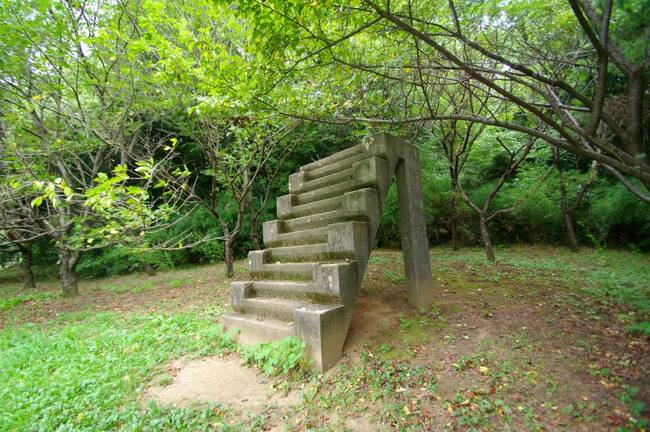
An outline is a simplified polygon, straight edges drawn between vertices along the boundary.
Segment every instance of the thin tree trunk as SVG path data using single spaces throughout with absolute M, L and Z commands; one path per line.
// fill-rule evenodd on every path
M 490 261 L 495 261 L 495 256 L 488 229 L 487 228 L 487 222 L 486 218 L 484 214 L 479 214 L 480 226 L 481 237 L 485 248 L 486 258 Z
M 64 296 L 71 297 L 79 295 L 77 275 L 76 274 L 76 269 L 77 257 L 75 253 L 65 248 L 59 252 L 59 261 L 58 266 L 60 282 L 62 286 Z
M 572 252 L 578 252 L 578 246 L 577 239 L 573 222 L 573 215 L 572 215 L 575 205 L 573 208 L 569 205 L 569 201 L 566 184 L 566 176 L 560 160 L 560 154 L 559 149 L 554 148 L 554 161 L 559 174 L 560 204 L 560 208 L 563 216 L 565 227 L 567 245 Z M 576 199 L 576 207 L 579 203 L 582 195 L 579 195 Z M 585 190 L 583 184 L 583 190 Z
M 571 212 L 564 210 L 563 213 L 568 245 L 570 250 L 573 252 L 578 252 L 578 245 Z
M 645 91 L 645 76 L 642 68 L 635 68 L 632 74 L 629 78 L 627 93 L 628 113 L 628 118 L 627 125 L 630 141 L 627 149 L 629 153 L 638 158 L 644 162 L 648 160 L 648 156 L 643 154 L 644 150 L 643 145 L 643 106 Z
M 226 278 L 234 278 L 234 263 L 233 250 L 233 246 L 234 236 L 227 236 L 225 240 L 225 274 Z
M 24 287 L 27 289 L 32 289 L 36 287 L 34 279 L 33 271 L 32 267 L 33 257 L 31 246 L 30 244 L 29 246 L 23 247 L 21 251 L 22 255 L 22 264 L 24 283 Z
M 258 221 L 255 217 L 254 219 L 251 215 L 251 221 L 250 219 L 251 227 L 250 233 L 251 239 L 251 240 L 254 250 L 260 250 L 262 249 L 260 240 L 259 235 L 258 225 Z
M 450 221 L 449 225 L 451 233 L 451 238 L 452 246 L 454 250 L 459 250 L 460 246 L 458 236 L 458 213 L 457 209 L 456 188 L 453 184 L 453 179 L 452 182 L 452 188 L 449 200 Z
M 156 269 L 149 263 L 144 263 L 143 267 L 148 276 L 155 276 L 156 274 Z

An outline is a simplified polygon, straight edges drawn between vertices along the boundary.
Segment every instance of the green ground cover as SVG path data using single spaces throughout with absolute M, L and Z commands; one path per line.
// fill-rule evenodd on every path
M 485 263 L 480 249 L 433 248 L 431 256 L 437 295 L 435 308 L 420 314 L 405 307 L 400 252 L 378 251 L 372 256 L 343 360 L 326 375 L 300 371 L 299 343 L 294 340 L 241 352 L 242 362 L 257 368 L 279 392 L 299 392 L 299 402 L 291 407 L 266 406 L 264 410 L 245 410 L 217 403 L 178 408 L 143 401 L 146 387 L 172 381 L 164 371 L 170 360 L 224 355 L 238 350 L 217 324 L 219 315 L 228 309 L 227 284 L 221 277 L 220 266 L 205 266 L 161 273 L 153 278 L 139 275 L 82 282 L 80 299 L 61 299 L 55 282 L 40 282 L 37 290 L 27 293 L 4 271 L 0 291 L 0 383 L 0 430 L 270 430 L 418 430 L 644 430 L 647 424 L 648 381 L 648 341 L 646 331 L 650 290 L 650 257 L 635 252 L 586 250 L 574 255 L 559 248 L 518 246 L 499 250 L 497 264 Z M 245 276 L 244 263 L 238 263 L 238 277 Z

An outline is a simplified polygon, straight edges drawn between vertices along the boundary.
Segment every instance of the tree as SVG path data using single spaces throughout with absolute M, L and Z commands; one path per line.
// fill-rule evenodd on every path
M 597 177 L 598 167 L 598 163 L 594 161 L 591 163 L 589 172 L 585 180 L 579 181 L 571 181 L 567 179 L 567 174 L 561 157 L 561 153 L 559 149 L 555 148 L 553 152 L 554 163 L 557 169 L 559 176 L 560 206 L 566 231 L 566 238 L 569 249 L 573 252 L 578 252 L 578 243 L 574 223 L 574 214 L 582 202 L 588 189 L 592 186 Z M 571 197 L 568 189 L 568 185 L 578 185 L 575 196 Z
M 283 139 L 299 123 L 274 115 L 253 97 L 268 78 L 260 55 L 247 51 L 251 36 L 250 29 L 237 18 L 236 11 L 229 7 L 208 0 L 182 4 L 174 1 L 155 1 L 145 4 L 146 11 L 136 23 L 140 33 L 128 42 L 133 53 L 148 59 L 150 85 L 161 89 L 167 96 L 174 95 L 185 109 L 177 115 L 177 132 L 186 151 L 178 160 L 179 165 L 190 167 L 192 182 L 183 192 L 191 200 L 207 209 L 221 229 L 225 252 L 226 277 L 234 276 L 234 245 L 240 233 L 245 216 L 250 215 L 252 241 L 259 243 L 256 227 L 260 213 L 265 207 L 272 190 L 271 186 L 292 148 Z M 255 209 L 253 192 L 263 181 L 259 206 Z
M 496 195 L 524 162 L 533 148 L 536 138 L 530 136 L 520 144 L 517 143 L 519 137 L 515 135 L 514 137 L 510 136 L 508 141 L 497 134 L 494 138 L 502 148 L 505 155 L 505 160 L 502 164 L 502 171 L 495 182 L 490 188 L 480 204 L 471 199 L 460 182 L 458 185 L 461 195 L 470 208 L 476 212 L 479 218 L 479 226 L 481 238 L 484 246 L 486 257 L 489 261 L 495 261 L 495 256 L 488 228 L 488 223 L 499 215 L 513 211 L 517 206 L 525 197 L 520 198 L 516 203 L 510 206 L 491 211 L 490 208 Z
M 166 144 L 166 138 L 150 140 L 140 134 L 152 121 L 143 97 L 149 90 L 140 79 L 138 62 L 126 55 L 130 35 L 138 31 L 129 20 L 132 4 L 122 3 L 115 10 L 103 9 L 96 3 L 23 2 L 8 1 L 2 11 L 2 42 L 8 54 L 0 64 L 3 125 L 11 126 L 3 130 L 3 155 L 10 163 L 2 167 L 3 178 L 15 190 L 31 190 L 35 197 L 30 200 L 13 200 L 20 218 L 10 221 L 25 228 L 28 238 L 49 237 L 57 250 L 59 276 L 65 295 L 78 295 L 76 268 L 82 252 L 135 238 L 133 232 L 144 234 L 147 228 L 169 217 L 169 210 L 175 203 L 169 183 L 156 185 L 154 172 L 170 158 L 164 154 L 156 163 L 153 157 Z M 162 205 L 151 192 L 158 187 L 167 201 Z M 32 224 L 26 217 L 36 214 Z
M 306 80 L 305 87 L 309 89 L 315 70 L 322 69 L 324 82 L 336 67 L 355 71 L 354 80 L 342 80 L 339 87 L 359 87 L 360 100 L 350 104 L 346 114 L 328 108 L 305 110 L 301 104 L 287 104 L 262 93 L 280 112 L 300 118 L 311 118 L 331 122 L 361 121 L 382 125 L 415 124 L 445 120 L 471 121 L 522 132 L 543 140 L 551 145 L 598 162 L 641 199 L 650 203 L 650 166 L 647 159 L 647 135 L 643 131 L 645 90 L 647 86 L 648 50 L 647 25 L 635 21 L 635 32 L 626 31 L 625 25 L 650 14 L 647 2 L 631 2 L 629 7 L 615 8 L 611 0 L 606 0 L 600 12 L 587 0 L 552 1 L 530 7 L 528 2 L 488 2 L 476 7 L 474 3 L 449 1 L 447 10 L 431 3 L 403 1 L 397 2 L 364 0 L 357 4 L 342 2 L 306 6 L 297 1 L 253 1 L 244 2 L 243 11 L 251 16 L 256 35 L 265 42 L 264 46 L 283 61 L 278 66 L 291 81 Z M 426 104 L 424 83 L 439 79 L 468 83 L 476 94 L 516 106 L 531 124 L 542 123 L 544 128 L 535 128 L 512 117 L 498 117 L 490 113 L 431 111 Z M 374 105 L 375 89 L 380 81 L 391 84 L 394 90 L 378 105 Z M 402 110 L 371 109 L 397 105 L 396 100 L 402 103 Z M 625 109 L 613 108 L 612 101 L 619 96 Z M 267 14 L 274 14 L 277 19 L 268 21 Z M 626 175 L 638 179 L 640 184 L 629 180 Z M 406 97 L 393 98 L 398 92 Z

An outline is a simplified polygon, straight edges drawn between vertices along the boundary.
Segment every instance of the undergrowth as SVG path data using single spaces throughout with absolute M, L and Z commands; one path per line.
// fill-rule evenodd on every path
M 310 360 L 305 354 L 305 342 L 294 336 L 277 341 L 267 342 L 240 348 L 239 352 L 243 360 L 244 364 L 257 367 L 269 376 L 277 376 L 281 374 L 296 378 L 303 376 L 309 372 Z
M 231 339 L 214 324 L 215 312 L 209 310 L 169 314 L 153 313 L 125 316 L 115 313 L 98 313 L 87 317 L 82 321 L 58 321 L 45 328 L 30 324 L 15 328 L 5 328 L 0 334 L 0 405 L 0 430 L 194 430 L 206 428 L 224 419 L 225 411 L 211 408 L 181 409 L 150 406 L 148 410 L 142 410 L 138 397 L 158 366 L 173 358 L 221 354 L 235 349 Z

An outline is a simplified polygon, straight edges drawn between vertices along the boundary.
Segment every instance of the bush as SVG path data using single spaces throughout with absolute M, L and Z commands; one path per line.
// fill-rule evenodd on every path
M 77 267 L 78 274 L 83 277 L 94 278 L 111 276 L 141 271 L 145 270 L 145 265 L 150 265 L 156 269 L 161 270 L 169 269 L 174 267 L 173 253 L 168 251 L 151 250 L 147 251 L 139 251 L 123 247 L 115 247 L 84 254 L 81 259 Z

